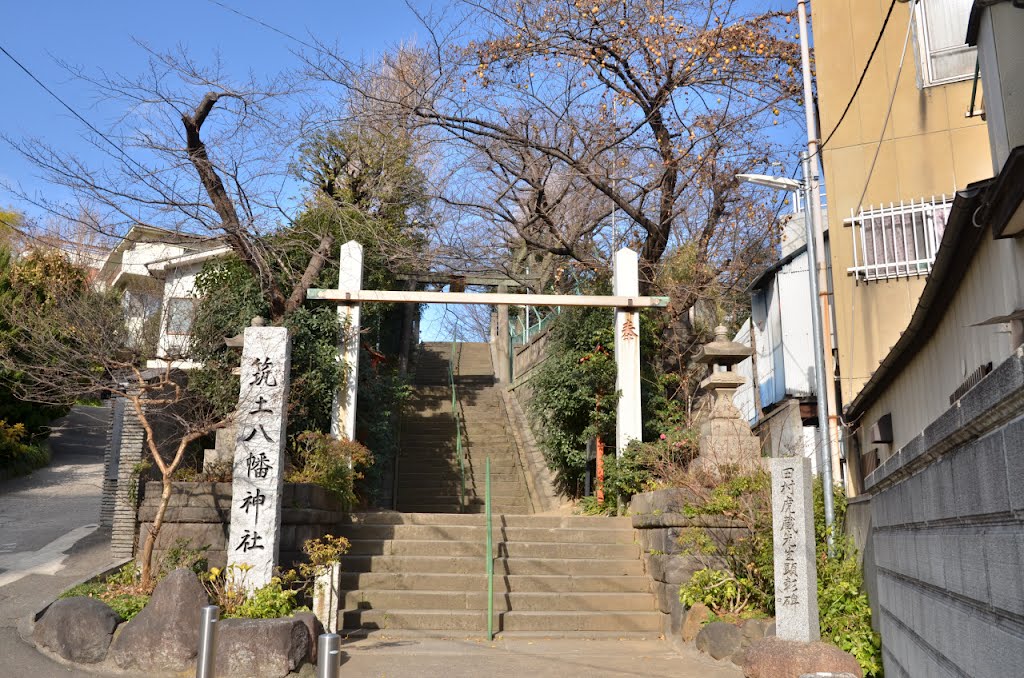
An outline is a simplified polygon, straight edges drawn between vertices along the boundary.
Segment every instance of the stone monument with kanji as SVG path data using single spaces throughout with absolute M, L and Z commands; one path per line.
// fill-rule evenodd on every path
M 235 423 L 237 428 L 234 457 L 231 519 L 227 552 L 228 568 L 241 566 L 241 571 L 233 570 L 236 580 L 251 592 L 270 583 L 279 554 L 282 492 L 290 361 L 290 339 L 286 327 L 262 327 L 262 320 L 257 318 L 245 331 L 240 373 L 240 394 Z

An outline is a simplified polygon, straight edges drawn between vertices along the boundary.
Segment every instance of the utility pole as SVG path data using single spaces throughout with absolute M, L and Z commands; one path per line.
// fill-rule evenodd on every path
M 833 469 L 838 467 L 838 454 L 839 444 L 837 406 L 833 381 L 835 375 L 833 360 L 831 334 L 831 320 L 823 228 L 823 217 L 820 198 L 820 183 L 818 174 L 819 152 L 817 133 L 817 122 L 812 85 L 809 49 L 807 0 L 798 0 L 798 15 L 803 81 L 805 115 L 808 141 L 805 161 L 807 197 L 806 210 L 811 219 L 810 224 L 813 230 L 813 243 L 817 256 L 811 258 L 809 263 L 817 269 L 818 302 L 821 325 L 816 331 L 820 333 L 822 369 L 825 373 L 819 377 L 819 384 L 824 384 L 825 393 L 818 396 L 819 410 L 823 404 L 827 411 L 827 428 L 822 433 L 822 470 L 826 525 L 831 526 L 834 520 L 833 483 Z M 811 253 L 811 238 L 808 238 L 808 252 Z

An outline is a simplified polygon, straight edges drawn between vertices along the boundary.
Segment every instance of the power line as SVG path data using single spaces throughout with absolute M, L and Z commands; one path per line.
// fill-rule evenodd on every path
M 819 155 L 835 134 L 847 115 L 866 77 L 867 73 L 883 37 L 895 7 L 897 0 L 891 0 L 888 10 L 870 53 L 856 85 L 839 119 L 825 140 L 818 147 L 817 152 Z
M 307 47 L 315 51 L 322 52 L 320 48 L 310 44 L 297 37 L 262 20 L 233 8 L 226 4 L 217 0 L 209 0 L 209 2 L 250 21 Z
M 109 144 L 115 149 L 127 160 L 145 172 L 145 168 L 138 163 L 120 146 L 98 129 L 45 84 L 7 50 L 0 44 L 0 51 L 6 56 L 46 92 L 89 129 Z

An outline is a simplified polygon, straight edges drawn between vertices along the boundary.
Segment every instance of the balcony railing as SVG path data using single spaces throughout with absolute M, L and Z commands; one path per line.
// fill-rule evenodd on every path
M 805 198 L 803 190 L 792 191 L 790 202 L 794 214 L 805 212 Z M 820 190 L 820 201 L 823 210 L 827 212 L 827 207 L 826 192 L 823 185 Z
M 851 209 L 851 217 L 843 223 L 852 227 L 853 249 L 853 266 L 846 269 L 859 279 L 867 281 L 897 279 L 927 275 L 930 271 L 952 206 L 952 199 L 944 195 L 940 198 L 933 196 L 930 200 L 924 199 L 857 211 Z

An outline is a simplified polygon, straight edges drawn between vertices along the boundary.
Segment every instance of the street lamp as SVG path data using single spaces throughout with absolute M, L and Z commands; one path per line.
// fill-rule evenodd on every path
M 804 190 L 804 182 L 793 179 L 782 177 L 777 177 L 759 174 L 737 174 L 736 178 L 740 181 L 779 190 L 791 191 Z
M 824 368 L 823 329 L 821 308 L 819 304 L 818 258 L 813 221 L 810 217 L 813 200 L 817 199 L 817 182 L 812 180 L 812 173 L 808 153 L 802 151 L 801 160 L 804 176 L 803 181 L 782 177 L 776 177 L 758 174 L 737 174 L 736 178 L 740 181 L 779 190 L 792 191 L 803 190 L 805 197 L 805 234 L 808 257 L 808 275 L 811 298 L 812 331 L 815 368 L 816 391 L 820 447 L 819 462 L 822 473 L 826 527 L 830 528 L 834 521 L 834 502 L 832 488 L 832 463 L 827 390 L 828 386 Z M 832 534 L 829 530 L 828 542 L 831 552 Z

